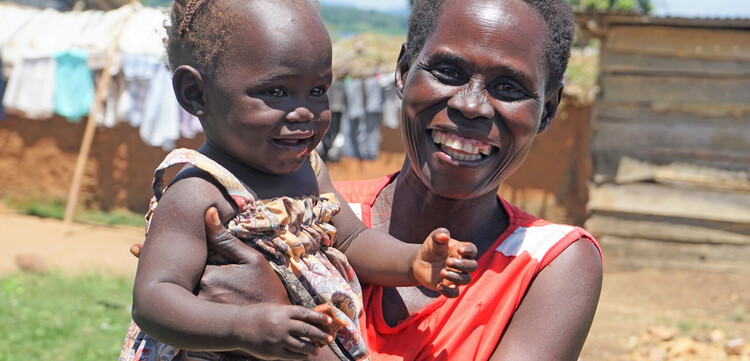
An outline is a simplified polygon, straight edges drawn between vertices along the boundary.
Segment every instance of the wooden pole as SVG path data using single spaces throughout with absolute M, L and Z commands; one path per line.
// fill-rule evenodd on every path
M 68 234 L 70 226 L 73 220 L 79 197 L 81 184 L 86 165 L 90 152 L 96 130 L 96 115 L 99 114 L 103 101 L 104 96 L 106 96 L 111 78 L 110 72 L 118 52 L 118 44 L 120 36 L 124 28 L 124 23 L 131 17 L 128 16 L 119 30 L 112 40 L 112 43 L 108 51 L 106 64 L 103 70 L 101 78 L 96 91 L 94 100 L 88 116 L 86 125 L 74 172 L 73 178 L 69 192 L 63 224 L 63 234 Z M 136 0 L 132 0 L 131 5 L 134 14 Z
M 67 234 L 73 219 L 78 201 L 82 179 L 90 152 L 96 130 L 96 115 L 99 113 L 103 99 L 108 89 L 111 77 L 109 73 L 114 61 L 115 51 L 110 51 L 106 64 L 103 71 L 87 121 L 74 172 L 73 178 L 66 205 L 66 210 L 63 225 L 63 232 Z

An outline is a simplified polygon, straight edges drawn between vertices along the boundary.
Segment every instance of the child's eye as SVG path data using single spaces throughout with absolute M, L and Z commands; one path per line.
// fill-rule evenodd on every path
M 318 87 L 314 88 L 310 91 L 310 95 L 313 96 L 317 97 L 322 96 L 326 93 L 327 89 L 324 87 Z
M 268 95 L 272 96 L 273 97 L 282 97 L 286 95 L 286 91 L 284 89 L 280 88 L 274 88 L 267 91 Z

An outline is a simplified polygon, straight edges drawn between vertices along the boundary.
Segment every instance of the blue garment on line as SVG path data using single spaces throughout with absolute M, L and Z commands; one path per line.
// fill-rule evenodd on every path
M 94 92 L 94 83 L 93 74 L 87 64 L 87 54 L 84 50 L 78 49 L 72 49 L 54 55 L 57 65 L 55 77 L 54 100 L 54 112 L 68 119 L 69 121 L 76 122 L 80 121 L 82 117 L 88 114 L 95 97 Z

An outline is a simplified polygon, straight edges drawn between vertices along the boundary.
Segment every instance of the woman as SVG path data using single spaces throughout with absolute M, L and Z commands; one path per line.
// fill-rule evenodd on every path
M 374 181 L 340 183 L 336 188 L 359 211 L 365 223 L 388 232 L 400 239 L 419 239 L 437 226 L 447 227 L 454 238 L 473 242 L 477 246 L 479 269 L 472 274 L 472 283 L 462 288 L 459 297 L 451 300 L 420 287 L 386 288 L 365 287 L 366 335 L 373 360 L 577 360 L 596 310 L 602 279 L 601 253 L 594 239 L 583 229 L 541 221 L 497 197 L 499 184 L 520 166 L 536 135 L 550 126 L 562 94 L 562 77 L 566 67 L 573 35 L 573 20 L 566 0 L 417 0 L 410 18 L 407 43 L 403 46 L 396 70 L 396 85 L 403 102 L 404 138 L 408 155 L 399 173 Z M 241 266 L 207 270 L 202 282 L 203 297 L 242 303 L 243 288 Z M 226 237 L 221 226 L 207 221 L 209 234 L 241 263 L 253 263 L 253 253 Z

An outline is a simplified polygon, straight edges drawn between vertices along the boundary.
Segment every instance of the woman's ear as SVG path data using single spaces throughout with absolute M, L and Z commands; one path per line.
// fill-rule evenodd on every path
M 208 103 L 205 90 L 206 86 L 203 76 L 196 68 L 188 65 L 181 65 L 175 69 L 172 79 L 173 87 L 178 103 L 189 113 L 198 117 L 204 117 L 208 112 Z
M 555 116 L 561 100 L 563 93 L 564 85 L 561 81 L 555 89 L 551 89 L 547 94 L 545 101 L 544 110 L 538 131 L 538 134 L 541 133 L 548 128 L 552 120 Z
M 399 98 L 403 99 L 403 91 L 406 79 L 409 69 L 409 62 L 406 55 L 407 51 L 407 44 L 403 42 L 401 49 L 399 56 L 398 55 L 397 65 L 395 73 L 395 84 L 397 92 Z

